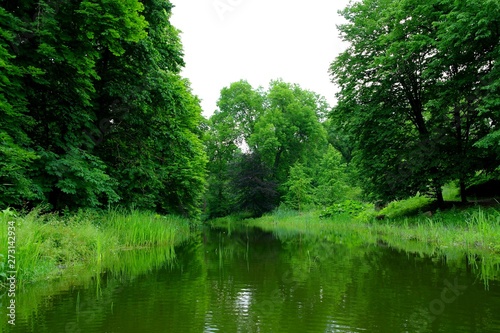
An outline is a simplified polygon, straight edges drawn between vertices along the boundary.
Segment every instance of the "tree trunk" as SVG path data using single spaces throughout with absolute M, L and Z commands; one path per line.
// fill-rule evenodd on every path
M 437 187 L 436 188 L 436 195 L 437 203 L 439 208 L 443 208 L 444 206 L 444 200 L 441 187 L 439 186 Z
M 463 203 L 467 203 L 466 188 L 465 181 L 462 177 L 460 180 L 460 190 L 461 202 Z

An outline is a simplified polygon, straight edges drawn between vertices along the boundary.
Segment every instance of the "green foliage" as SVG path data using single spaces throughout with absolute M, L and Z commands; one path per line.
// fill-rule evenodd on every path
M 348 183 L 345 164 L 342 163 L 342 157 L 340 153 L 330 145 L 329 145 L 319 162 L 315 168 L 315 173 L 314 182 L 315 186 L 314 191 L 314 196 L 315 202 L 324 207 L 329 206 L 344 199 L 349 196 L 351 188 Z
M 232 131 L 237 135 L 232 139 L 237 142 L 247 141 L 254 130 L 255 123 L 262 113 L 264 106 L 264 98 L 262 92 L 258 90 L 254 90 L 247 81 L 242 80 L 233 83 L 228 87 L 223 88 L 220 93 L 220 97 L 217 103 L 219 109 L 216 113 L 218 118 L 224 118 L 226 125 L 231 127 Z
M 348 22 L 339 27 L 342 37 L 351 45 L 332 63 L 331 72 L 334 81 L 342 88 L 338 95 L 339 103 L 330 116 L 336 129 L 347 129 L 347 137 L 356 142 L 355 163 L 364 189 L 372 198 L 387 201 L 409 197 L 419 192 L 435 194 L 438 203 L 442 202 L 441 186 L 458 178 L 462 189 L 476 171 L 496 169 L 499 165 L 498 154 L 492 147 L 498 120 L 498 101 L 490 96 L 498 96 L 498 48 L 500 37 L 494 18 L 500 11 L 499 2 L 489 1 L 484 4 L 480 1 L 432 1 L 423 3 L 413 0 L 396 1 L 376 0 L 365 0 L 353 3 L 341 12 Z
M 29 146 L 31 142 L 26 132 L 33 124 L 33 119 L 28 114 L 27 99 L 23 89 L 23 78 L 37 75 L 41 72 L 34 67 L 29 68 L 16 61 L 16 55 L 13 51 L 17 35 L 23 32 L 23 22 L 0 5 L 0 132 L 0 207 L 11 205 L 21 205 L 24 200 L 40 199 L 41 195 L 37 190 L 35 185 L 28 172 L 29 165 L 39 157 Z
M 329 107 L 324 98 L 312 92 L 303 89 L 298 85 L 277 80 L 271 82 L 268 90 L 254 89 L 245 81 L 236 82 L 222 89 L 218 104 L 219 108 L 208 121 L 208 130 L 204 140 L 209 158 L 209 184 L 207 198 L 209 216 L 223 216 L 234 210 L 245 208 L 259 215 L 274 208 L 278 203 L 280 196 L 295 206 L 301 206 L 304 200 L 308 203 L 313 203 L 312 189 L 307 190 L 309 195 L 296 200 L 300 185 L 288 184 L 290 171 L 295 163 L 301 163 L 307 168 L 311 168 L 321 157 L 326 145 L 326 137 L 325 130 L 320 122 L 324 117 Z M 245 160 L 251 156 L 258 156 L 259 161 L 255 165 L 257 175 L 245 167 Z M 260 192 L 263 197 L 262 203 L 248 206 L 251 202 L 256 203 Z M 236 203 L 234 193 L 241 193 Z M 231 171 L 231 165 L 241 171 Z M 274 193 L 276 185 L 281 193 Z M 254 185 L 250 182 L 253 178 L 257 179 Z M 243 155 L 242 150 L 248 150 Z M 251 180 L 245 183 L 243 179 Z
M 297 163 L 292 166 L 290 170 L 290 174 L 288 180 L 283 184 L 287 189 L 285 197 L 285 203 L 290 207 L 299 211 L 299 212 L 312 203 L 313 199 L 312 192 L 312 178 L 308 177 L 304 168 L 300 163 Z
M 258 152 L 266 164 L 273 169 L 274 176 L 278 183 L 283 184 L 289 175 L 290 168 L 295 162 L 307 163 L 316 159 L 319 152 L 326 144 L 326 136 L 324 128 L 320 124 L 318 114 L 321 114 L 322 104 L 318 104 L 318 95 L 303 89 L 298 85 L 294 85 L 278 80 L 271 81 L 269 90 L 266 94 L 266 108 L 261 118 L 256 121 L 254 133 L 250 137 L 248 143 L 251 149 Z
M 387 206 L 379 212 L 379 215 L 385 216 L 391 218 L 414 215 L 420 212 L 427 208 L 432 201 L 432 199 L 422 196 L 418 195 L 404 200 L 390 202 Z
M 367 204 L 354 200 L 344 200 L 343 202 L 332 205 L 321 212 L 320 217 L 325 218 L 331 217 L 335 215 L 339 215 L 346 214 L 353 217 L 356 217 L 364 211 L 367 210 Z
M 49 202 L 52 209 L 76 209 L 80 207 L 99 207 L 118 202 L 123 205 L 194 216 L 198 214 L 205 183 L 205 159 L 199 127 L 202 117 L 198 99 L 191 93 L 189 82 L 178 75 L 184 63 L 179 33 L 170 23 L 172 5 L 169 1 L 151 0 L 62 1 L 28 0 L 20 4 L 4 1 L 0 6 L 0 142 L 0 205 L 33 206 L 41 202 Z
M 443 187 L 443 197 L 445 201 L 459 201 L 460 199 L 460 189 L 456 181 L 445 184 Z
M 248 212 L 255 216 L 259 216 L 274 209 L 278 205 L 279 195 L 277 189 L 277 185 L 272 179 L 272 171 L 263 163 L 258 154 L 246 154 L 242 155 L 240 160 L 236 161 L 233 167 L 232 174 L 232 190 L 236 200 L 236 209 L 243 212 Z

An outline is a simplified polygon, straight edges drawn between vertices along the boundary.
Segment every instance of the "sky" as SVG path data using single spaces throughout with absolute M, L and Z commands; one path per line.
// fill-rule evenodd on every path
M 347 6 L 349 0 L 311 0 L 307 1 L 293 0 L 170 0 L 174 5 L 171 23 L 180 30 L 184 51 L 185 67 L 181 75 L 190 80 L 193 93 L 200 98 L 204 116 L 209 117 L 216 109 L 216 103 L 222 88 L 242 79 L 247 81 L 255 88 L 261 86 L 266 88 L 271 80 L 281 78 L 286 82 L 299 84 L 303 88 L 313 91 L 325 97 L 331 105 L 335 105 L 335 94 L 338 90 L 331 81 L 328 72 L 329 65 L 347 46 L 340 41 L 336 25 L 343 22 L 337 11 Z

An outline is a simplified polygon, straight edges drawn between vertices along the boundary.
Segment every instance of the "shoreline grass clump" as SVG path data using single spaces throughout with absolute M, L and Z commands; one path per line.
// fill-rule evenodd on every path
M 8 240 L 7 229 L 8 222 L 13 221 L 16 227 L 16 261 L 18 274 L 17 278 L 20 284 L 37 282 L 57 278 L 66 273 L 83 269 L 93 270 L 96 275 L 112 263 L 119 253 L 126 250 L 149 249 L 163 247 L 170 249 L 188 238 L 190 234 L 190 223 L 188 219 L 176 216 L 163 216 L 150 212 L 134 210 L 112 210 L 101 212 L 86 210 L 64 216 L 53 213 L 43 213 L 42 209 L 38 208 L 26 214 L 19 213 L 9 210 L 0 211 L 0 244 L 7 244 Z M 1 259 L 5 262 L 7 257 L 5 253 Z

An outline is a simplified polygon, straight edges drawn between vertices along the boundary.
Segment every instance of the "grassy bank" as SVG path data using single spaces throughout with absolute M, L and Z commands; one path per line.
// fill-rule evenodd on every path
M 417 242 L 435 249 L 446 248 L 455 248 L 465 250 L 473 250 L 500 255 L 500 212 L 494 208 L 473 207 L 468 209 L 458 210 L 454 209 L 436 213 L 429 217 L 422 214 L 410 217 L 386 218 L 382 220 L 358 218 L 354 218 L 346 214 L 333 215 L 326 218 L 320 218 L 321 212 L 314 212 L 300 213 L 292 211 L 279 211 L 257 219 L 249 220 L 250 224 L 268 231 L 280 233 L 311 233 L 321 235 L 330 233 L 355 234 L 368 243 L 382 242 L 398 248 L 407 247 L 409 242 Z
M 0 261 L 0 275 L 7 270 L 7 263 L 8 225 L 15 225 L 15 255 L 17 270 L 17 279 L 20 284 L 50 280 L 64 276 L 70 277 L 75 276 L 82 271 L 90 272 L 95 275 L 103 271 L 117 266 L 122 253 L 130 250 L 159 247 L 169 249 L 189 237 L 190 229 L 190 222 L 186 219 L 174 216 L 161 216 L 150 212 L 110 210 L 103 213 L 92 211 L 83 211 L 67 216 L 60 216 L 56 214 L 42 214 L 39 209 L 26 214 L 18 214 L 12 211 L 6 210 L 0 213 L 0 243 L 2 247 Z M 164 254 L 169 255 L 170 250 Z
M 324 212 L 316 211 L 299 213 L 294 211 L 278 210 L 272 214 L 255 219 L 246 220 L 245 223 L 273 233 L 280 239 L 301 236 L 314 237 L 319 241 L 341 243 L 351 247 L 364 246 L 385 246 L 412 253 L 439 258 L 462 258 L 468 262 L 486 285 L 489 280 L 500 278 L 500 211 L 494 208 L 472 207 L 466 209 L 453 209 L 441 212 L 436 212 L 430 217 L 422 214 L 418 214 L 411 217 L 397 217 L 378 220 L 370 214 L 363 213 L 356 217 L 345 214 L 336 214 L 325 218 L 320 217 Z M 217 223 L 235 223 L 235 221 L 226 218 Z

